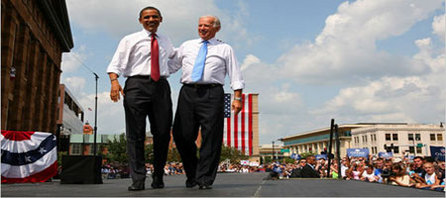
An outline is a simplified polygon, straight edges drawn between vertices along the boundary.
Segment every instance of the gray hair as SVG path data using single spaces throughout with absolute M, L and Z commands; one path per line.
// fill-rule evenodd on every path
M 209 17 L 214 18 L 213 25 L 215 27 L 219 27 L 221 26 L 220 19 L 218 17 L 211 15 L 203 15 L 205 16 L 201 16 L 200 19 L 202 18 L 206 18 Z

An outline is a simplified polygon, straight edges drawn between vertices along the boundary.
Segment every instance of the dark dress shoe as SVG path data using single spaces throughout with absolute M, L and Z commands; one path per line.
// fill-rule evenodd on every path
M 191 179 L 187 179 L 186 182 L 186 187 L 188 188 L 192 188 L 196 186 L 197 184 L 197 182 L 196 181 Z
M 157 176 L 153 176 L 153 181 L 151 185 L 151 187 L 155 189 L 158 188 L 164 188 L 164 185 L 162 177 Z
M 210 185 L 201 185 L 200 184 L 199 189 L 202 190 L 212 189 L 212 186 Z
M 135 191 L 144 190 L 145 188 L 144 183 L 146 182 L 142 181 L 135 181 L 137 182 L 132 182 L 134 183 L 130 186 L 128 188 L 129 191 Z

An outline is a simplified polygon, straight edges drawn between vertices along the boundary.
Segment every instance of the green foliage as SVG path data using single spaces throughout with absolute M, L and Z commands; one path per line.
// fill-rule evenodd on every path
M 180 155 L 177 149 L 176 148 L 173 148 L 169 149 L 167 158 L 167 162 L 180 162 L 181 160 L 181 159 Z
M 300 155 L 302 159 L 306 158 L 307 156 L 312 155 L 316 156 L 318 154 L 310 152 L 304 152 L 306 153 L 301 153 Z
M 153 145 L 154 144 L 152 144 L 145 145 L 145 149 L 144 147 L 145 153 L 145 163 L 149 163 L 153 164 L 154 160 Z
M 124 133 L 123 133 L 119 135 L 119 140 L 116 139 L 116 136 L 113 141 L 112 141 L 107 145 L 108 149 L 108 153 L 105 157 L 111 161 L 109 162 L 117 162 L 121 164 L 127 164 L 128 162 L 128 160 L 126 150 L 126 146 L 127 142 Z
M 296 161 L 294 159 L 290 158 L 286 157 L 288 158 L 284 158 L 282 159 L 283 163 L 287 163 L 286 164 L 290 163 L 294 163 Z
M 264 158 L 264 162 L 262 163 L 267 164 L 272 162 L 272 158 L 269 156 L 265 156 Z
M 245 155 L 244 155 L 238 150 L 234 148 L 230 147 L 222 146 L 222 150 L 221 154 L 220 161 L 224 161 L 227 159 L 229 159 L 231 163 L 240 163 L 240 160 L 246 160 L 250 157 Z

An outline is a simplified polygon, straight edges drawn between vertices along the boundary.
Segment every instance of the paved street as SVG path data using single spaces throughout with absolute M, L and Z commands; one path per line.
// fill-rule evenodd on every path
M 444 197 L 445 193 L 379 184 L 354 181 L 319 179 L 299 179 L 277 180 L 262 180 L 266 175 L 266 173 L 236 174 L 219 174 L 212 190 L 200 190 L 196 187 L 192 189 L 185 188 L 185 175 L 166 176 L 165 181 L 166 187 L 163 189 L 150 189 L 151 178 L 146 179 L 146 190 L 142 191 L 132 192 L 127 191 L 127 186 L 131 183 L 130 179 L 112 179 L 104 180 L 104 184 L 62 184 L 58 181 L 34 184 L 1 184 L 1 196 L 4 197 L 153 197 L 257 197 L 354 197 L 358 196 L 365 197 Z

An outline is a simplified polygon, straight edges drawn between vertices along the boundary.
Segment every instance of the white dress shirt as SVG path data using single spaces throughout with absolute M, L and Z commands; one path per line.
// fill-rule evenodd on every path
M 143 30 L 126 36 L 121 40 L 113 57 L 107 69 L 107 73 L 115 73 L 119 76 L 123 75 L 124 77 L 128 77 L 138 75 L 150 75 L 151 67 L 151 33 L 144 29 Z M 159 56 L 160 76 L 168 77 L 170 74 L 168 66 L 168 59 L 173 57 L 175 53 L 173 46 L 168 37 L 161 35 L 163 34 L 156 33 L 156 37 L 159 47 Z
M 244 80 L 238 63 L 231 46 L 214 38 L 210 39 L 207 45 L 208 49 L 202 79 L 197 82 L 192 81 L 191 76 L 197 55 L 202 45 L 203 41 L 200 37 L 200 39 L 190 40 L 185 42 L 176 50 L 175 57 L 169 63 L 169 67 L 171 74 L 182 68 L 182 72 L 181 83 L 186 84 L 219 84 L 224 85 L 225 77 L 227 73 L 229 75 L 231 88 L 234 90 L 243 89 L 244 87 Z

